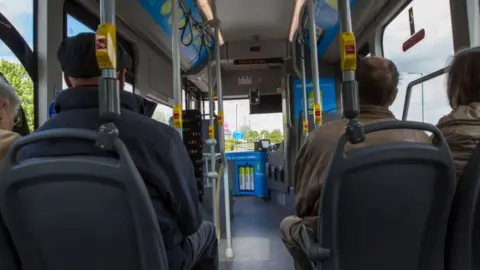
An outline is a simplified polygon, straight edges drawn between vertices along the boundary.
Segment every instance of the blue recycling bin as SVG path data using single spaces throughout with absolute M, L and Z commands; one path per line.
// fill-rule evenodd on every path
M 252 195 L 261 198 L 268 198 L 268 183 L 265 170 L 265 165 L 267 160 L 267 156 L 266 152 L 231 152 L 226 154 L 227 161 L 234 163 L 230 168 L 234 169 L 233 176 L 234 174 L 235 195 Z

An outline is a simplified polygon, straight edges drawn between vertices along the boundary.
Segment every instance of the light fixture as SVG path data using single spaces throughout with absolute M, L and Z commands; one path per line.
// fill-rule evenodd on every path
M 207 21 L 210 21 L 214 19 L 213 12 L 209 0 L 197 0 L 197 4 L 200 8 L 204 14 L 207 19 Z M 219 40 L 220 46 L 224 44 L 224 40 L 221 32 L 219 28 Z
M 296 29 L 298 28 L 299 20 L 299 19 L 301 8 L 306 1 L 307 0 L 296 0 L 296 2 L 294 12 L 290 29 L 289 40 L 292 41 L 294 37 Z

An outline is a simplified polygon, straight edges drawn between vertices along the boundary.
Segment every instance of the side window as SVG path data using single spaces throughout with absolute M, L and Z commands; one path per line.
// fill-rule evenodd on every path
M 131 84 L 127 82 L 126 84 L 125 82 L 124 90 L 128 92 L 133 93 L 133 88 L 132 84 Z
M 396 64 L 400 73 L 400 80 L 397 97 L 391 108 L 397 118 L 401 119 L 404 106 L 407 85 L 412 81 L 446 66 L 449 59 L 454 54 L 450 7 L 450 0 L 414 0 L 407 6 L 385 27 L 383 37 L 383 48 L 384 56 Z M 440 118 L 451 110 L 448 104 L 446 92 L 446 74 L 413 87 L 408 116 L 408 120 L 421 121 L 436 124 Z M 413 8 L 416 32 L 425 29 L 425 38 L 404 53 L 401 45 L 410 37 L 409 8 Z
M 34 29 L 34 11 L 33 4 L 34 0 L 18 0 L 14 1 L 0 0 L 0 71 L 7 79 L 21 99 L 22 107 L 25 113 L 27 123 L 30 130 L 34 130 L 35 122 L 35 106 L 34 99 L 35 93 L 34 82 L 36 75 L 36 70 L 33 51 Z
M 156 120 L 156 121 L 164 123 L 168 125 L 169 125 L 169 121 L 173 114 L 172 112 L 172 108 L 168 106 L 161 103 L 157 103 L 157 106 L 152 117 L 152 119 Z

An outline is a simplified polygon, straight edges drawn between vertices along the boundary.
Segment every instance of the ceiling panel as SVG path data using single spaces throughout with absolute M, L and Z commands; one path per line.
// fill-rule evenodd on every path
M 295 5 L 295 0 L 223 0 L 216 3 L 219 17 L 221 21 L 221 27 L 224 38 L 226 42 L 252 39 L 252 36 L 257 35 L 262 39 L 287 39 Z

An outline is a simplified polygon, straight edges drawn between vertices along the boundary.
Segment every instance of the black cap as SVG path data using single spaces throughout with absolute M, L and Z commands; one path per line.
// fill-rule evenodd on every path
M 63 72 L 68 76 L 76 78 L 92 78 L 101 76 L 101 72 L 98 66 L 96 55 L 96 37 L 95 33 L 79 33 L 81 34 L 64 39 L 57 51 L 57 58 L 61 66 Z M 118 42 L 117 44 L 117 69 L 130 69 L 132 65 L 132 59 Z

